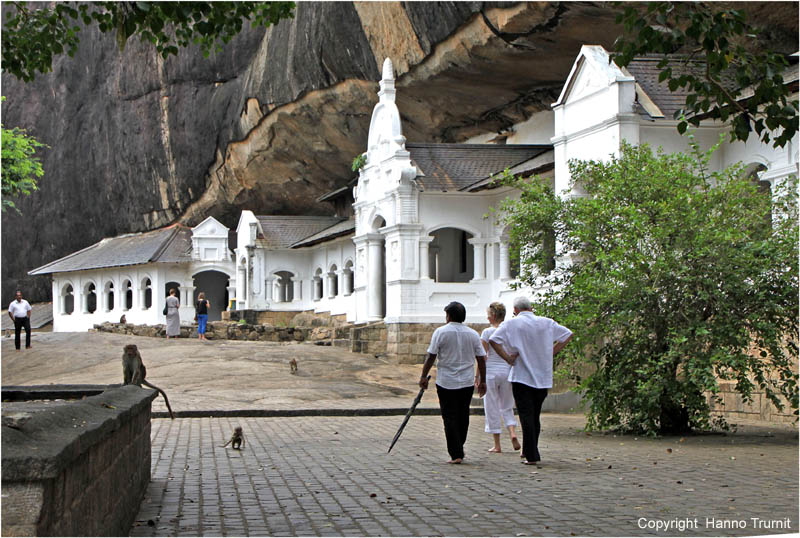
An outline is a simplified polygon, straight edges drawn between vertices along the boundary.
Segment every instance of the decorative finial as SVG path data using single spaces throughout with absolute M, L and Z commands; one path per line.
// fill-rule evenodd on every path
M 391 59 L 387 57 L 384 61 L 382 71 L 382 79 L 385 81 L 390 80 L 394 80 L 393 65 Z

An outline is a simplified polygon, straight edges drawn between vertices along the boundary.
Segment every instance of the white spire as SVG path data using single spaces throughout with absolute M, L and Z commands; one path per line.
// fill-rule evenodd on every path
M 393 68 L 393 64 L 388 56 L 383 63 L 382 74 L 382 79 L 380 82 L 380 90 L 378 94 L 381 102 L 388 102 L 395 103 L 395 82 Z

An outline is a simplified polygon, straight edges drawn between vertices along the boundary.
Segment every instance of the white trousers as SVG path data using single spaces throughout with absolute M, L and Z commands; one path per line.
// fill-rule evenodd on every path
M 514 402 L 511 383 L 508 381 L 506 376 L 496 376 L 491 374 L 487 374 L 487 389 L 484 398 L 485 424 L 485 433 L 500 434 L 504 423 L 506 427 L 517 425 L 513 412 Z

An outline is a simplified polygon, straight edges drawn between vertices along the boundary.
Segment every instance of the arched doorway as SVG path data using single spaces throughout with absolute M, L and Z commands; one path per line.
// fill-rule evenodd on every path
M 430 244 L 429 251 L 430 260 L 429 267 L 432 274 L 428 275 L 437 282 L 468 282 L 473 279 L 474 262 L 473 246 L 469 242 L 473 235 L 463 230 L 455 228 L 443 228 L 435 231 L 430 234 L 433 238 Z
M 196 304 L 198 294 L 201 292 L 205 293 L 205 298 L 210 302 L 209 315 L 208 321 L 219 321 L 221 318 L 221 312 L 226 310 L 229 299 L 228 295 L 229 275 L 216 270 L 207 270 L 193 275 L 195 291 L 192 305 Z
M 180 292 L 180 284 L 177 282 L 167 282 L 165 285 L 164 297 L 168 297 L 171 289 L 174 289 L 176 293 L 176 296 L 180 302 L 181 297 Z M 182 307 L 183 305 L 182 301 L 181 303 Z

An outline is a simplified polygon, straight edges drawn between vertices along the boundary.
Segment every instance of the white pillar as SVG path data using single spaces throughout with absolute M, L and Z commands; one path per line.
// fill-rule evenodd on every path
M 274 296 L 274 283 L 275 279 L 271 277 L 265 279 L 265 298 L 268 303 L 273 301 Z
M 291 280 L 293 287 L 293 302 L 300 302 L 302 299 L 302 279 L 296 277 L 292 277 Z
M 420 270 L 419 279 L 426 279 L 430 280 L 429 246 L 434 237 L 428 236 L 420 237 L 419 244 L 419 250 Z
M 384 249 L 384 241 L 376 237 L 368 240 L 368 315 L 371 320 L 381 319 L 383 315 L 382 309 L 384 289 L 384 278 L 382 278 Z
M 474 258 L 473 269 L 473 280 L 483 280 L 486 278 L 485 267 L 485 244 L 484 240 L 478 239 L 470 239 L 469 242 L 473 247 Z
M 336 291 L 334 284 L 337 278 L 335 273 L 328 273 L 327 278 L 328 298 L 332 299 L 336 296 L 334 292 Z
M 224 306 L 224 310 L 228 310 L 230 305 L 230 301 L 236 298 L 236 287 L 234 286 L 229 286 L 227 287 L 228 295 L 228 304 Z
M 346 290 L 346 283 L 345 285 L 346 276 L 345 271 L 342 269 L 336 273 L 334 277 L 337 281 L 337 291 L 339 295 L 343 295 Z
M 500 241 L 499 246 L 500 280 L 510 280 L 510 263 L 509 246 L 507 242 L 503 240 Z

